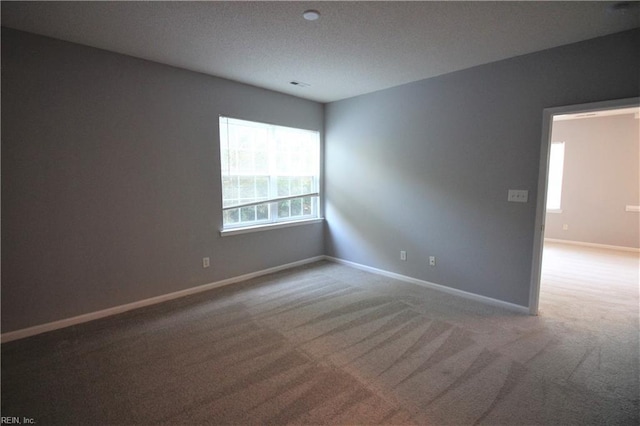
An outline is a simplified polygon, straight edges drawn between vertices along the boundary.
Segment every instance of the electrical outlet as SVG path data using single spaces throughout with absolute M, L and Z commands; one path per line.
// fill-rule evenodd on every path
M 528 190 L 514 190 L 510 189 L 509 191 L 508 189 L 508 201 L 511 202 L 516 202 L 527 203 L 528 201 Z
M 430 256 L 429 259 L 429 265 L 432 266 L 436 266 L 436 260 L 435 256 Z
M 407 260 L 407 256 L 406 251 L 402 250 L 401 252 L 400 250 L 400 260 L 405 261 Z
M 562 229 L 564 230 L 562 231 L 567 231 L 569 228 L 568 224 L 563 224 Z
M 210 267 L 210 258 L 208 257 L 204 257 L 203 256 L 202 263 L 203 268 L 207 268 Z

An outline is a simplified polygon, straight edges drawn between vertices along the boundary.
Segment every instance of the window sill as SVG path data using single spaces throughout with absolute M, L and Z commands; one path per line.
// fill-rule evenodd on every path
M 554 213 L 556 214 L 564 212 L 560 209 L 547 209 L 546 212 L 549 213 Z
M 220 230 L 220 236 L 225 237 L 242 234 L 266 231 L 290 227 L 319 223 L 323 222 L 325 218 L 316 218 L 312 219 L 307 219 L 287 222 L 273 223 L 248 227 L 236 228 L 224 230 Z

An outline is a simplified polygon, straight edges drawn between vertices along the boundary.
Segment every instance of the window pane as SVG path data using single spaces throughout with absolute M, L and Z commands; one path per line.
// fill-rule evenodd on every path
M 294 216 L 300 216 L 302 213 L 302 199 L 293 199 L 295 200 L 291 200 L 291 215 Z
M 237 223 L 239 220 L 239 209 L 235 209 L 231 210 L 228 210 L 224 211 L 223 218 L 223 223 L 226 224 L 230 224 Z
M 301 184 L 302 190 L 301 188 L 301 193 L 308 193 L 315 192 L 313 186 L 313 179 L 310 177 L 302 177 L 301 180 Z
M 287 196 L 291 195 L 290 190 L 290 178 L 288 177 L 279 177 L 277 178 L 278 186 L 277 196 Z
M 559 210 L 561 207 L 561 199 L 563 175 L 564 157 L 564 150 L 565 146 L 564 142 L 552 142 L 550 148 L 549 170 L 548 177 L 547 202 L 547 210 Z
M 255 205 L 250 207 L 244 207 L 240 209 L 241 211 L 241 220 L 242 222 L 255 221 L 256 217 L 256 209 Z
M 268 204 L 264 204 L 256 207 L 257 215 L 257 220 L 268 220 L 269 218 L 269 208 Z
M 282 201 L 278 203 L 278 217 L 281 218 L 285 218 L 290 216 L 290 201 Z
M 256 199 L 267 199 L 269 196 L 269 178 L 265 176 L 259 176 L 261 177 L 256 177 Z
M 306 197 L 302 199 L 303 216 L 304 215 L 311 215 L 313 210 L 312 207 L 312 201 L 311 197 Z
M 302 178 L 300 177 L 294 177 L 296 178 L 291 178 L 291 187 L 290 192 L 291 190 L 291 195 L 295 195 L 302 194 Z
M 229 206 L 237 204 L 238 193 L 237 182 L 237 178 L 233 177 L 223 177 L 223 206 Z
M 239 185 L 239 197 L 243 203 L 256 201 L 255 196 L 255 177 L 241 177 L 239 180 L 240 184 Z

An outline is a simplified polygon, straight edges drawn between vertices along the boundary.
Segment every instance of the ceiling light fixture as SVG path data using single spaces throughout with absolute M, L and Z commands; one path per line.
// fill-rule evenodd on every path
M 305 19 L 309 21 L 314 21 L 320 18 L 320 13 L 316 10 L 308 10 L 303 13 L 304 20 Z
M 298 81 L 291 81 L 290 84 L 293 85 L 301 87 L 309 87 L 310 85 L 310 84 Z
M 608 5 L 607 10 L 611 13 L 619 13 L 623 14 L 632 13 L 632 11 L 638 7 L 638 2 L 625 1 L 621 1 Z

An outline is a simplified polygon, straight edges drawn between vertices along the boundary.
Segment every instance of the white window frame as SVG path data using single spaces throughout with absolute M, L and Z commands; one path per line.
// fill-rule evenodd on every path
M 235 118 L 219 116 L 219 140 L 221 175 L 221 190 L 223 219 L 220 232 L 222 236 L 300 225 L 322 221 L 321 202 L 321 144 L 319 131 L 295 128 Z M 225 143 L 228 150 L 230 140 L 223 140 L 229 136 L 227 124 L 244 125 L 251 127 L 256 127 L 267 132 L 266 141 L 269 173 L 265 175 L 259 175 L 252 171 L 244 172 L 238 170 L 234 172 L 233 178 L 252 177 L 262 177 L 267 179 L 268 196 L 244 202 L 243 203 L 238 192 L 238 202 L 231 205 L 225 205 L 224 197 L 225 165 L 224 151 Z M 277 153 L 275 133 L 279 131 L 289 131 L 298 132 L 311 138 L 317 138 L 314 142 L 317 147 L 317 165 L 308 190 L 294 195 L 278 196 L 278 179 L 286 178 L 288 175 L 277 174 L 283 170 L 277 170 L 276 161 Z M 279 208 L 283 208 L 282 202 L 300 199 L 309 198 L 311 213 L 291 216 L 291 201 L 288 205 L 289 215 L 285 217 L 279 216 Z M 242 221 L 242 208 L 263 206 L 268 205 L 268 218 L 249 221 Z M 224 223 L 225 211 L 237 210 L 240 220 L 236 223 Z M 231 152 L 227 151 L 229 155 L 226 161 L 227 166 L 231 167 Z M 257 179 L 254 183 L 254 189 L 257 184 Z M 257 161 L 254 156 L 251 161 Z M 287 183 L 291 187 L 292 181 Z M 299 208 L 304 209 L 303 204 Z

